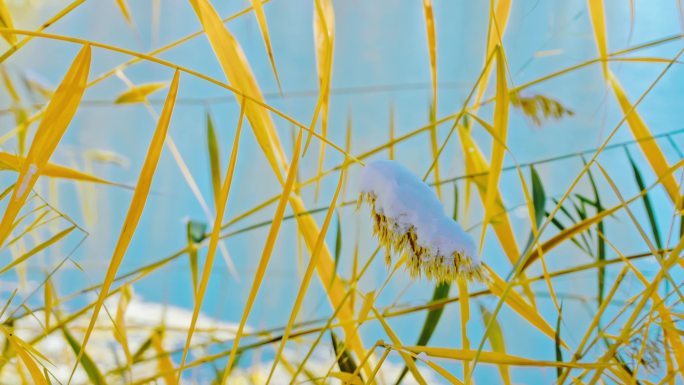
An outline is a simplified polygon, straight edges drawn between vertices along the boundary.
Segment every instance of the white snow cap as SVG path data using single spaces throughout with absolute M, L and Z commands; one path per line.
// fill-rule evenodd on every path
M 371 205 L 374 230 L 380 241 L 389 251 L 404 252 L 408 258 L 408 267 L 413 276 L 424 274 L 428 277 L 443 281 L 448 281 L 458 278 L 482 280 L 482 266 L 477 254 L 477 247 L 472 239 L 457 222 L 445 215 L 440 201 L 430 187 L 398 162 L 389 160 L 377 160 L 367 164 L 362 171 L 359 188 L 362 201 L 366 201 Z

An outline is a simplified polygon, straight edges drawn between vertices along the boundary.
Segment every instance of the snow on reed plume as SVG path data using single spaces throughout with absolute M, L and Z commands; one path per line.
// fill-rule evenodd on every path
M 370 205 L 374 232 L 380 242 L 387 250 L 387 264 L 391 264 L 391 252 L 404 253 L 407 258 L 407 268 L 413 279 L 424 274 L 427 278 L 439 281 L 451 281 L 461 278 L 468 280 L 483 280 L 483 270 L 474 241 L 461 227 L 457 222 L 444 214 L 443 206 L 429 186 L 396 161 L 384 160 L 377 160 L 367 164 L 361 173 L 359 206 L 364 201 Z

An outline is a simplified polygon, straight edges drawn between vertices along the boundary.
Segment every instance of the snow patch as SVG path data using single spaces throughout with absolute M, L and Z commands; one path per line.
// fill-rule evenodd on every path
M 367 164 L 362 172 L 359 186 L 361 201 L 367 201 L 371 207 L 375 233 L 381 242 L 388 250 L 408 254 L 408 270 L 415 276 L 425 274 L 428 278 L 446 281 L 462 278 L 481 280 L 483 276 L 481 262 L 477 255 L 477 248 L 473 240 L 461 227 L 458 223 L 444 214 L 443 206 L 431 188 L 399 163 L 391 160 L 377 160 Z

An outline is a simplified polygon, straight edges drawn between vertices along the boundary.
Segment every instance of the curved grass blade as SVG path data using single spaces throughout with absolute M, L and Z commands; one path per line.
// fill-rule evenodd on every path
M 109 292 L 111 286 L 141 217 L 163 147 L 176 100 L 180 72 L 176 70 L 161 114 L 140 173 L 134 193 L 108 268 L 97 300 L 93 308 L 93 313 L 82 343 L 84 350 L 89 339 L 100 311 Z M 71 372 L 69 382 L 73 378 L 79 359 Z
M 319 81 L 319 94 L 317 104 L 321 107 L 314 114 L 314 121 L 311 125 L 311 130 L 308 135 L 304 150 L 305 155 L 308 148 L 314 132 L 316 121 L 320 114 L 321 124 L 321 138 L 327 139 L 330 100 L 330 93 L 332 77 L 335 31 L 335 18 L 332 0 L 314 0 L 315 9 L 314 14 L 314 28 L 317 70 Z M 321 140 L 319 150 L 319 158 L 317 172 L 318 175 L 322 174 L 325 156 L 326 143 Z M 317 199 L 321 181 L 317 180 L 314 194 L 315 200 Z
M 237 351 L 244 327 L 266 271 L 280 228 L 289 196 L 292 190 L 297 172 L 300 156 L 302 137 L 303 131 L 300 129 L 296 142 L 290 167 L 280 200 L 279 200 L 274 219 L 270 228 L 250 292 L 241 319 L 238 329 L 234 338 L 229 358 L 224 371 L 224 376 L 222 380 L 222 384 L 226 383 L 227 377 L 231 370 L 235 360 Z M 220 221 L 215 227 L 220 229 Z
M 284 347 L 288 340 L 293 326 L 295 322 L 304 299 L 308 291 L 309 285 L 314 273 L 315 267 L 320 257 L 325 237 L 331 220 L 336 207 L 338 198 L 344 178 L 345 170 L 341 170 L 338 182 L 335 192 L 332 199 L 322 227 L 316 244 L 303 278 L 294 304 L 291 313 L 290 317 L 286 326 L 278 349 L 266 383 L 269 383 L 275 371 L 276 366 L 283 352 Z
M 5 329 L 3 326 L 2 330 L 6 337 L 11 347 L 15 350 L 20 360 L 26 367 L 35 385 L 45 385 L 48 383 L 45 377 L 39 368 L 37 363 L 32 356 L 27 351 L 30 347 L 18 337 Z
M 149 83 L 145 84 L 137 85 L 122 93 L 115 99 L 115 104 L 125 104 L 142 103 L 146 101 L 148 96 L 166 87 L 169 84 L 166 82 L 157 82 L 153 83 Z
M 481 104 L 484 94 L 488 87 L 488 83 L 491 71 L 491 63 L 490 58 L 494 56 L 494 51 L 498 45 L 502 45 L 502 42 L 505 32 L 510 14 L 512 0 L 498 0 L 495 7 L 489 11 L 488 26 L 487 47 L 486 47 L 484 67 L 481 80 L 477 86 L 477 94 L 473 104 L 474 106 L 472 113 L 476 114 L 478 109 Z
M 114 185 L 114 183 L 86 173 L 70 168 L 56 164 L 50 163 L 46 163 L 43 170 L 42 175 L 48 177 L 54 177 L 79 181 L 84 181 L 105 184 Z M 5 152 L 0 152 L 0 168 L 20 172 L 21 166 L 25 161 L 25 158 Z
M 225 26 L 216 11 L 207 0 L 189 0 L 205 31 L 213 50 L 226 77 L 232 86 L 259 102 L 264 102 L 263 95 L 258 85 L 243 51 L 238 42 Z M 281 179 L 280 168 L 286 164 L 284 153 L 269 112 L 264 108 L 256 103 L 245 103 L 245 114 L 261 148 L 275 174 Z
M 37 130 L 25 162 L 21 166 L 17 183 L 14 188 L 11 199 L 4 213 L 0 226 L 0 246 L 4 243 L 9 233 L 14 220 L 20 211 L 37 180 L 44 170 L 45 166 L 65 132 L 78 107 L 86 86 L 91 60 L 91 50 L 90 45 L 85 45 L 78 54 L 48 105 L 44 116 Z
M 210 238 L 209 245 L 199 285 L 196 291 L 195 304 L 193 311 L 192 319 L 188 330 L 188 334 L 184 348 L 179 372 L 178 370 L 177 382 L 180 382 L 181 376 L 196 324 L 206 291 L 211 273 L 217 248 L 219 244 L 220 238 L 221 225 L 230 193 L 237 159 L 242 128 L 247 102 L 243 98 L 241 106 L 239 118 L 230 158 L 217 205 L 217 210 Z M 230 371 L 226 369 L 226 374 Z
M 427 385 L 427 383 L 421 374 L 415 363 L 415 359 L 409 354 L 403 351 L 399 350 L 399 352 L 405 362 L 406 365 L 416 381 L 418 383 L 421 385 Z M 396 334 L 392 329 L 387 323 L 383 315 L 374 308 L 376 307 L 371 307 L 372 310 L 376 317 L 380 322 L 385 332 L 391 340 L 393 345 L 398 346 L 402 346 L 401 342 Z
M 606 33 L 605 14 L 603 0 L 588 0 L 589 13 L 594 32 L 596 42 L 602 67 L 604 78 L 609 78 L 608 68 L 607 40 Z
M 261 105 L 257 103 L 263 103 L 263 96 L 241 48 L 236 40 L 224 26 L 219 16 L 207 0 L 189 0 L 203 25 L 213 49 L 226 76 L 233 86 L 254 99 L 255 103 L 247 103 L 245 114 L 249 121 L 255 136 L 270 165 L 279 181 L 284 184 L 284 179 L 280 169 L 287 169 L 287 164 L 282 146 L 268 111 Z M 328 297 L 334 308 L 341 303 L 345 290 L 340 279 L 331 280 L 334 274 L 334 267 L 333 258 L 325 244 L 322 250 L 322 255 L 316 268 L 317 274 L 322 282 L 333 282 L 332 287 L 327 291 Z M 291 207 L 297 216 L 298 227 L 305 240 L 310 252 L 315 246 L 316 240 L 320 231 L 314 219 L 310 215 L 300 215 L 308 211 L 301 200 L 296 194 L 289 198 Z M 353 313 L 349 306 L 344 306 L 339 313 L 339 319 L 344 324 L 345 334 L 351 333 L 353 329 L 348 321 L 353 320 Z M 349 345 L 358 356 L 362 357 L 366 355 L 360 339 L 357 335 Z
M 482 351 L 479 356 L 478 362 L 500 365 L 539 367 L 557 367 L 574 368 L 593 369 L 609 367 L 612 364 L 599 362 L 593 363 L 570 363 L 532 359 L 514 355 Z M 399 346 L 397 347 L 417 354 L 424 353 L 431 357 L 457 360 L 474 361 L 476 353 L 476 350 L 468 350 L 438 347 L 408 346 Z
M 637 141 L 639 145 L 655 174 L 659 176 L 663 175 L 661 182 L 663 186 L 666 190 L 673 204 L 679 204 L 680 200 L 680 191 L 674 175 L 666 173 L 670 166 L 661 149 L 657 143 L 651 132 L 635 108 L 630 102 L 615 76 L 610 73 L 610 82 L 632 134 Z
M 489 172 L 487 180 L 487 191 L 485 195 L 484 206 L 485 213 L 482 228 L 482 234 L 480 240 L 480 251 L 482 251 L 487 227 L 495 213 L 498 213 L 495 202 L 499 194 L 498 185 L 502 170 L 506 143 L 508 122 L 509 96 L 506 77 L 506 66 L 502 47 L 498 46 L 495 51 L 497 72 L 496 70 L 496 101 L 494 115 L 494 122 L 493 126 L 495 137 L 500 139 L 500 141 L 493 138 L 491 159 Z
M 537 309 L 526 302 L 521 295 L 514 291 L 510 291 L 504 299 L 504 300 L 507 305 L 541 332 L 553 339 L 555 333 L 553 329 L 540 314 Z M 486 283 L 493 294 L 501 298 L 508 283 L 505 281 L 488 266 L 485 263 L 484 266 L 490 278 L 490 280 Z
M 272 48 L 268 26 L 263 8 L 262 0 L 251 0 L 252 8 L 257 19 L 260 31 L 261 31 L 262 35 L 269 59 L 274 75 L 278 88 L 282 95 L 282 90 L 280 81 L 276 67 L 275 61 L 273 53 Z
M 24 253 L 20 256 L 15 259 L 10 263 L 4 267 L 0 269 L 0 275 L 8 271 L 14 267 L 19 265 L 34 255 L 43 250 L 54 244 L 63 238 L 77 227 L 73 225 L 56 234 L 47 240 L 39 244 L 27 252 Z

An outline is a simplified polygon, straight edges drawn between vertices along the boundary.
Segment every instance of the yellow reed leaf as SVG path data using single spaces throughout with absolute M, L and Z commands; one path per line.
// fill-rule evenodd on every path
M 331 84 L 334 49 L 335 29 L 335 19 L 333 5 L 331 0 L 314 0 L 314 33 L 316 60 L 319 83 L 318 108 L 314 114 L 314 119 L 311 125 L 311 130 L 308 135 L 304 150 L 306 154 L 312 137 L 319 114 L 321 118 L 321 138 L 327 139 L 330 91 Z M 317 173 L 321 174 L 323 171 L 326 145 L 324 141 L 321 141 L 320 146 Z M 320 181 L 316 181 L 315 198 L 317 198 L 320 185 Z
M 157 354 L 158 358 L 158 367 L 160 373 L 164 373 L 162 377 L 167 385 L 177 385 L 178 381 L 174 375 L 175 369 L 169 353 L 164 349 L 163 344 L 164 330 L 163 327 L 160 329 L 151 336 L 151 343 Z
M 52 282 L 49 277 L 48 277 L 44 283 L 44 308 L 45 326 L 46 330 L 50 328 L 52 309 L 53 304 L 55 301 L 56 293 Z
M 25 202 L 30 192 L 33 188 L 38 178 L 43 172 L 48 161 L 66 130 L 78 107 L 86 86 L 91 59 L 91 50 L 90 45 L 85 45 L 78 54 L 47 107 L 41 123 L 38 127 L 25 162 L 22 163 L 19 173 L 18 181 L 15 185 L 11 199 L 4 213 L 0 226 L 0 245 L 2 245 L 9 234 L 12 224 Z
M 34 358 L 29 354 L 25 348 L 27 346 L 25 343 L 21 343 L 20 338 L 7 331 L 6 335 L 12 347 L 13 347 L 21 361 L 28 370 L 32 380 L 35 385 L 47 385 L 48 383 L 45 376 L 44 376 Z
M 262 0 L 251 0 L 252 8 L 257 19 L 260 30 L 262 34 L 273 73 L 279 89 L 281 89 L 281 86 L 275 63 L 270 37 L 268 26 L 263 8 Z
M 518 314 L 543 333 L 553 340 L 555 340 L 555 329 L 550 326 L 541 316 L 535 307 L 529 305 L 517 292 L 510 290 L 505 298 L 505 303 Z M 490 279 L 487 282 L 489 288 L 494 295 L 501 297 L 507 285 L 505 281 L 488 266 L 484 264 Z M 563 346 L 567 346 L 562 340 Z
M 277 365 L 282 354 L 300 310 L 304 299 L 306 295 L 318 260 L 321 254 L 321 252 L 330 222 L 337 206 L 337 200 L 344 180 L 345 170 L 341 170 L 338 182 L 337 187 L 327 211 L 326 216 L 314 249 L 308 264 L 304 275 L 294 304 L 287 324 L 284 331 L 272 365 L 268 376 L 267 383 L 269 383 L 275 371 Z
M 348 385 L 363 385 L 364 383 L 359 376 L 352 373 L 338 372 L 331 372 L 330 377 L 336 378 L 342 381 L 343 384 Z
M 247 101 L 243 100 L 241 107 L 239 118 L 228 167 L 219 193 L 219 197 L 216 203 L 216 214 L 210 237 L 210 241 L 199 285 L 195 291 L 195 304 L 181 362 L 181 367 L 184 366 L 196 324 L 207 288 L 220 238 L 221 225 L 231 189 L 239 148 L 239 144 Z M 177 381 L 179 381 L 183 370 L 179 371 Z M 240 340 L 236 339 L 235 344 Z
M 399 352 L 404 360 L 407 367 L 417 382 L 422 385 L 427 385 L 427 383 L 421 374 L 415 363 L 413 358 L 410 355 L 400 349 Z M 395 346 L 402 346 L 401 342 L 398 337 L 389 325 L 385 320 L 381 313 L 377 311 L 373 306 L 372 310 L 376 317 L 380 322 L 385 332 Z
M 225 26 L 216 11 L 207 0 L 189 0 L 199 19 L 205 31 L 210 43 L 227 79 L 233 87 L 257 101 L 263 103 L 264 98 L 242 49 L 238 42 Z M 276 175 L 281 178 L 280 167 L 286 164 L 285 157 L 271 117 L 268 111 L 258 103 L 246 103 L 245 114 L 260 146 Z M 239 95 L 235 95 L 240 102 Z
M 43 250 L 54 244 L 63 238 L 76 228 L 75 226 L 71 226 L 49 238 L 49 239 L 39 244 L 27 252 L 24 253 L 16 258 L 10 263 L 4 267 L 0 268 L 0 275 L 8 271 L 14 267 L 19 265 L 27 260 L 34 255 Z
M 132 24 L 132 20 L 129 8 L 126 2 L 126 0 L 116 0 L 117 5 L 119 8 L 123 16 L 128 24 L 130 25 Z
M 485 66 L 482 79 L 478 87 L 477 95 L 474 101 L 474 108 L 472 113 L 476 114 L 478 108 L 481 102 L 488 85 L 489 77 L 491 69 L 491 65 L 489 59 L 492 55 L 497 45 L 502 45 L 502 43 L 510 13 L 512 0 L 498 0 L 494 9 L 490 10 L 490 14 L 488 32 L 487 46 L 485 58 Z
M 134 86 L 122 93 L 116 98 L 115 103 L 118 104 L 123 104 L 142 103 L 146 101 L 148 96 L 166 87 L 169 84 L 166 82 L 157 82 L 153 83 L 148 83 Z
M 423 7 L 426 26 L 427 34 L 427 38 L 432 86 L 432 102 L 433 106 L 432 109 L 436 109 L 437 103 L 437 58 L 436 41 L 435 22 L 433 12 L 432 0 L 423 0 Z
M 596 42 L 602 66 L 604 77 L 608 77 L 607 44 L 605 14 L 603 0 L 587 0 L 588 2 L 589 13 L 594 32 Z
M 609 80 L 631 132 L 656 175 L 661 176 L 666 174 L 670 166 L 661 149 L 657 142 L 653 137 L 652 133 L 628 98 L 617 79 L 612 73 L 608 73 Z M 661 182 L 672 202 L 675 204 L 679 203 L 680 195 L 679 188 L 674 175 L 670 174 L 662 178 Z
M 488 363 L 498 365 L 527 366 L 534 367 L 556 367 L 579 368 L 588 369 L 606 367 L 610 365 L 606 363 L 571 363 L 552 361 L 546 361 L 533 359 L 496 352 L 490 352 L 482 351 L 479 356 L 478 361 L 484 363 Z M 417 354 L 424 353 L 431 357 L 457 360 L 464 361 L 473 361 L 476 354 L 475 350 L 420 346 L 397 346 L 397 348 L 410 351 Z
M 176 70 L 162 111 L 138 179 L 129 208 L 107 270 L 98 298 L 94 305 L 91 319 L 85 333 L 77 364 L 80 360 L 80 356 L 85 349 L 104 301 L 107 297 L 114 279 L 136 229 L 143 212 L 162 150 L 173 111 L 177 93 L 180 72 Z M 70 377 L 73 377 L 76 367 L 75 365 Z
M 112 182 L 99 178 L 95 176 L 53 163 L 46 163 L 43 169 L 42 175 L 48 177 L 54 177 L 74 180 L 79 181 L 84 181 L 105 184 L 113 184 Z M 0 152 L 0 169 L 7 169 L 20 172 L 22 164 L 26 161 L 23 157 L 5 152 Z
M 493 319 L 491 314 L 484 306 L 480 305 L 480 309 L 485 327 L 491 323 L 486 336 L 493 350 L 498 353 L 506 354 L 505 341 L 501 327 L 497 319 Z M 501 364 L 498 369 L 499 369 L 502 380 L 505 385 L 510 385 L 511 383 L 509 369 L 507 365 Z
M 114 336 L 121 346 L 124 352 L 128 364 L 131 365 L 133 364 L 132 358 L 128 343 L 126 322 L 125 321 L 125 316 L 127 309 L 132 297 L 132 290 L 129 284 L 125 284 L 120 291 L 119 299 L 114 320 Z
M 501 46 L 497 46 L 495 51 L 497 72 L 496 70 L 496 90 L 494 118 L 494 123 L 493 128 L 495 136 L 498 140 L 493 139 L 492 144 L 491 162 L 487 179 L 487 189 L 484 202 L 484 220 L 482 226 L 482 233 L 480 241 L 480 252 L 482 249 L 487 227 L 493 217 L 494 213 L 498 213 L 499 208 L 496 201 L 499 196 L 499 191 L 498 186 L 503 166 L 504 155 L 506 148 L 506 143 L 508 120 L 509 98 L 506 76 L 506 67 L 504 55 Z
M 290 196 L 296 177 L 299 162 L 303 130 L 300 130 L 294 147 L 292 160 L 285 184 L 270 228 L 254 279 L 241 319 L 240 323 L 233 342 L 228 362 L 224 371 L 222 382 L 224 385 L 234 363 L 239 344 L 246 322 L 255 299 L 264 277 L 280 228 L 287 204 L 288 197 Z M 218 227 L 220 227 L 219 221 Z
M 4 0 L 0 0 L 0 27 L 12 29 L 14 28 L 10 13 Z M 17 43 L 16 35 L 5 31 L 0 33 L 5 40 L 11 45 L 13 45 Z
M 482 203 L 486 202 L 489 165 L 484 156 L 472 137 L 469 130 L 459 125 L 458 129 L 465 161 L 466 174 L 483 174 L 467 180 L 474 182 L 478 190 Z M 514 265 L 520 257 L 520 253 L 507 212 L 499 192 L 497 191 L 494 201 L 495 208 L 492 209 L 492 217 L 495 218 L 490 224 L 494 230 L 499 242 L 510 262 Z M 535 302 L 535 298 L 529 284 L 524 284 L 523 289 L 533 305 Z M 495 135 L 494 128 L 488 129 L 497 142 L 501 140 Z M 469 199 L 469 192 L 466 188 L 466 199 Z M 487 128 L 486 124 L 482 125 Z
M 270 165 L 279 181 L 283 184 L 283 176 L 280 170 L 288 168 L 281 143 L 268 111 L 259 104 L 263 104 L 263 97 L 249 65 L 239 44 L 232 34 L 225 27 L 215 10 L 207 0 L 189 0 L 205 30 L 210 43 L 227 78 L 233 87 L 248 95 L 254 102 L 247 103 L 245 114 L 249 121 L 255 136 Z M 321 256 L 316 266 L 316 271 L 321 281 L 325 286 L 329 282 L 334 282 L 326 290 L 330 301 L 335 309 L 340 303 L 345 293 L 341 278 L 331 279 L 336 275 L 333 257 L 325 244 Z M 296 215 L 298 226 L 306 242 L 308 250 L 312 253 L 320 231 L 314 219 L 309 215 L 303 215 L 308 212 L 300 197 L 295 194 L 289 197 L 291 207 Z M 352 334 L 353 328 L 349 322 L 354 318 L 350 306 L 344 305 L 338 314 L 338 319 L 344 324 L 345 334 Z M 365 352 L 361 339 L 357 336 L 350 342 L 350 346 L 359 357 L 365 357 Z

